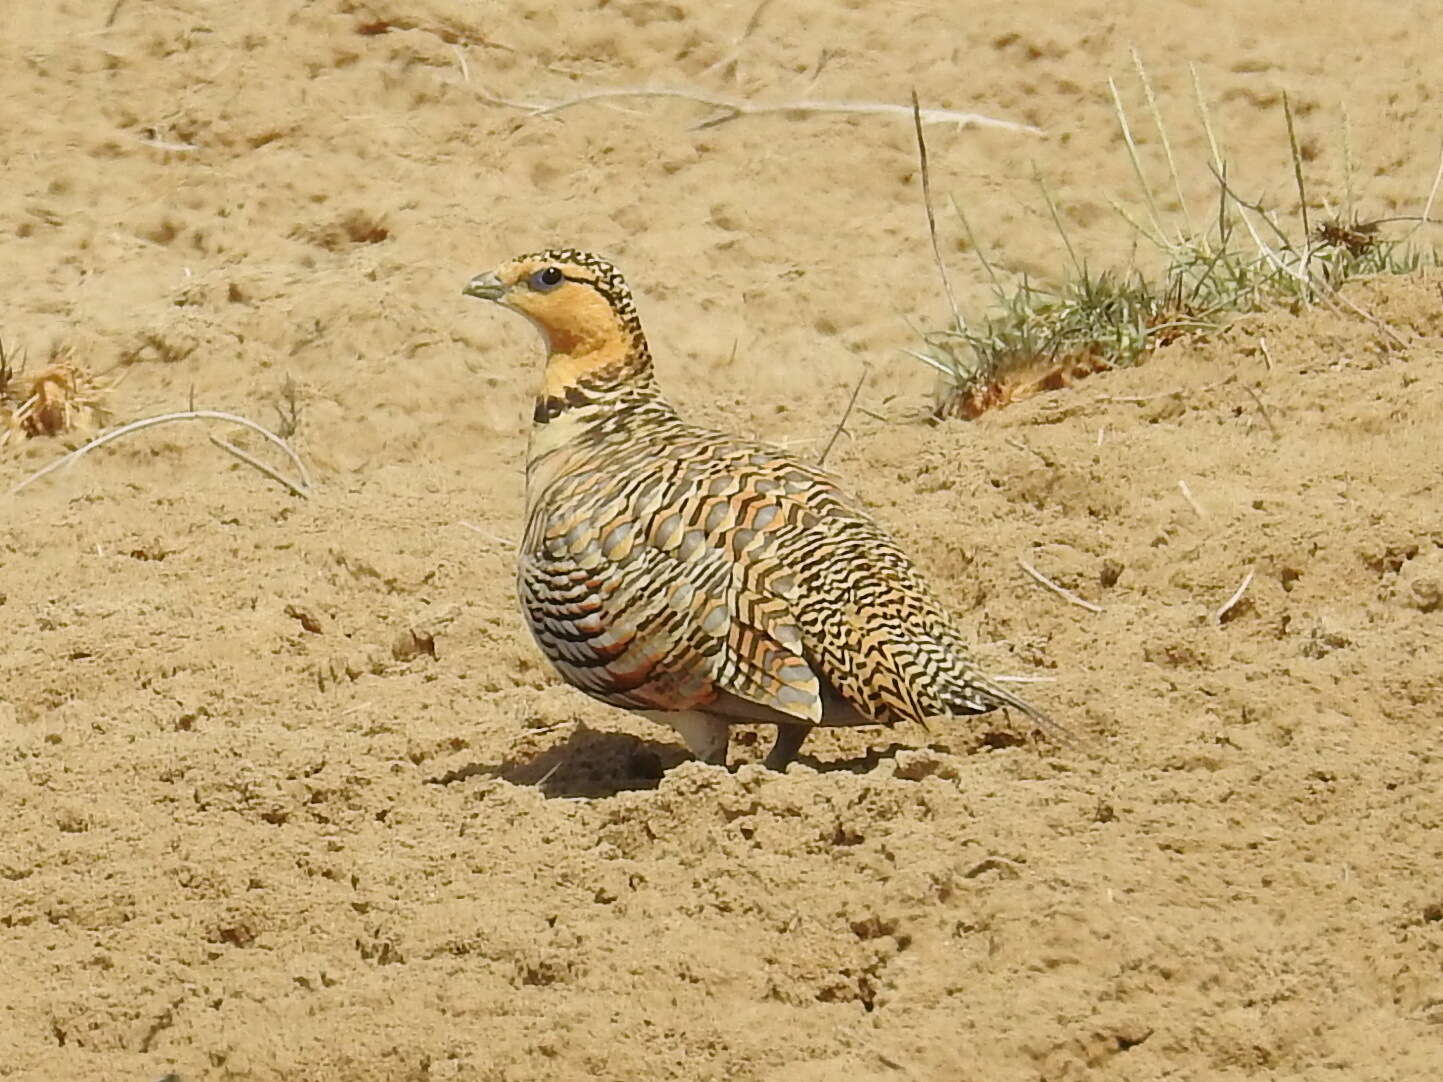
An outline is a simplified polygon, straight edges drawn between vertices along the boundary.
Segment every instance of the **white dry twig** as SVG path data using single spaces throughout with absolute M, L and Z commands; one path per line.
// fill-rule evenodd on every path
M 563 764 L 563 760 L 558 760 L 543 776 L 536 781 L 535 788 L 539 791 L 543 791 L 545 785 L 559 770 Z
M 1203 508 L 1193 495 L 1186 481 L 1179 479 L 1178 486 L 1184 498 L 1196 514 L 1201 519 L 1207 519 L 1207 514 Z
M 1443 151 L 1440 151 L 1440 157 L 1437 169 L 1419 220 L 1409 232 L 1406 237 L 1410 237 L 1429 221 L 1431 213 L 1440 185 L 1443 180 Z
M 468 521 L 460 520 L 456 524 L 467 529 L 493 543 L 508 548 L 516 548 L 516 543 L 510 539 L 491 533 Z
M 1264 241 L 1245 211 L 1245 205 L 1235 199 L 1238 207 L 1238 217 L 1244 225 L 1264 259 L 1282 274 L 1294 278 L 1303 286 L 1305 299 L 1313 292 L 1316 284 L 1302 271 L 1290 265 Z
M 297 471 L 302 489 L 311 488 L 311 478 L 302 460 L 284 439 L 257 423 L 239 415 L 221 411 L 200 409 L 176 412 L 140 419 L 103 434 L 45 466 L 8 490 L 7 495 L 16 494 L 47 475 L 71 464 L 96 449 L 133 432 L 167 423 L 192 420 L 218 420 L 240 425 L 250 429 L 267 439 L 287 455 Z
M 1373 325 L 1400 348 L 1406 348 L 1407 342 L 1385 321 L 1364 309 L 1347 298 L 1337 287 L 1324 283 L 1330 292 L 1323 294 L 1324 299 L 1345 306 L 1357 315 Z
M 451 47 L 456 58 L 463 82 L 470 83 L 470 71 L 465 52 L 461 46 L 453 44 Z
M 276 481 L 301 498 L 310 498 L 307 490 L 284 476 L 280 472 L 228 441 L 212 433 L 209 437 L 210 442 Z
M 758 102 L 732 96 L 681 88 L 622 87 L 590 91 L 551 102 L 527 102 L 483 94 L 484 99 L 496 104 L 523 110 L 534 116 L 549 115 L 584 103 L 627 98 L 667 98 L 685 100 L 722 110 L 724 115 L 704 121 L 697 127 L 710 127 L 745 116 L 784 113 L 836 114 L 913 116 L 912 106 L 892 103 L 825 100 Z M 919 110 L 922 123 L 951 123 L 960 127 L 984 127 L 1041 135 L 1044 131 L 1033 126 L 974 113 L 944 108 L 927 108 Z
M 1136 46 L 1130 49 L 1133 62 L 1139 78 L 1168 166 L 1184 221 L 1190 237 L 1195 235 L 1192 219 L 1185 196 L 1179 172 L 1172 148 L 1150 79 L 1147 74 Z
M 137 136 L 138 141 L 143 145 L 151 148 L 167 152 L 181 153 L 195 151 L 201 147 L 197 144 L 176 141 L 165 138 L 163 132 L 157 131 L 149 136 L 143 135 Z
M 1162 226 L 1156 203 L 1142 168 L 1140 157 L 1127 115 L 1116 82 L 1109 77 L 1108 83 L 1111 93 L 1115 112 L 1135 176 L 1143 193 L 1146 207 L 1156 236 L 1165 239 L 1166 233 Z
M 1249 568 L 1241 583 L 1228 599 L 1213 615 L 1213 622 L 1220 624 L 1228 613 L 1239 603 L 1254 577 L 1256 568 Z
M 1027 560 L 1019 555 L 1018 562 L 1023 570 L 1040 584 L 1052 591 L 1070 603 L 1094 613 L 1101 613 L 1105 610 L 1101 605 L 1088 601 L 1049 579 Z
M 705 69 L 704 73 L 721 72 L 726 78 L 735 79 L 743 46 L 760 25 L 764 12 L 773 0 L 760 0 L 740 34 L 736 37 L 727 53 Z

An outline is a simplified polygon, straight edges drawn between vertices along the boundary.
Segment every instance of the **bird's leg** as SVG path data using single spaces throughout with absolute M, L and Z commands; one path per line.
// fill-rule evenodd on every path
M 665 713 L 657 718 L 674 728 L 688 748 L 700 761 L 712 765 L 726 765 L 730 726 L 726 721 L 700 711 L 685 710 Z
M 764 761 L 764 766 L 768 769 L 780 772 L 794 759 L 808 735 L 811 727 L 806 725 L 778 724 L 776 742 Z

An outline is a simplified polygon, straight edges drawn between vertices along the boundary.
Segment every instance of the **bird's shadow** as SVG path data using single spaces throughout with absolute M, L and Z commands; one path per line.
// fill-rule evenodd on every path
M 435 784 L 446 785 L 476 777 L 499 778 L 515 785 L 535 787 L 549 798 L 592 798 L 612 796 L 622 791 L 656 789 L 666 771 L 692 757 L 680 745 L 644 740 L 628 734 L 596 730 L 577 724 L 564 740 L 533 756 L 509 758 L 497 763 L 469 762 L 428 780 Z
M 427 780 L 434 784 L 446 785 L 476 777 L 501 779 L 517 786 L 533 786 L 548 798 L 603 798 L 627 791 L 656 789 L 667 771 L 693 758 L 679 743 L 647 740 L 626 733 L 597 730 L 578 724 L 562 741 L 534 756 L 509 758 L 498 763 L 468 762 Z M 892 741 L 856 755 L 821 759 L 804 753 L 796 761 L 820 773 L 868 774 L 884 761 L 894 758 L 899 752 L 925 747 L 955 753 L 957 749 L 932 743 L 918 745 Z M 760 760 L 760 742 L 744 733 L 732 745 L 731 768 Z M 980 746 L 1005 747 L 1022 742 L 1007 734 L 990 733 L 980 741 Z

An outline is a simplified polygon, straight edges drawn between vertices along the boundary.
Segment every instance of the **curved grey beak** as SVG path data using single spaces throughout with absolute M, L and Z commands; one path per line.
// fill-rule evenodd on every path
M 498 301 L 505 295 L 506 289 L 495 273 L 487 272 L 473 277 L 463 289 L 463 295 L 474 297 L 485 300 Z

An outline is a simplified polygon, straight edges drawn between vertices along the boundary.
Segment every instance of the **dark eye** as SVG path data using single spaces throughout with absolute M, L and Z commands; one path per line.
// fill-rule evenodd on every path
M 564 275 L 558 267 L 549 266 L 532 274 L 529 279 L 529 284 L 532 289 L 543 292 L 553 289 L 563 281 Z

